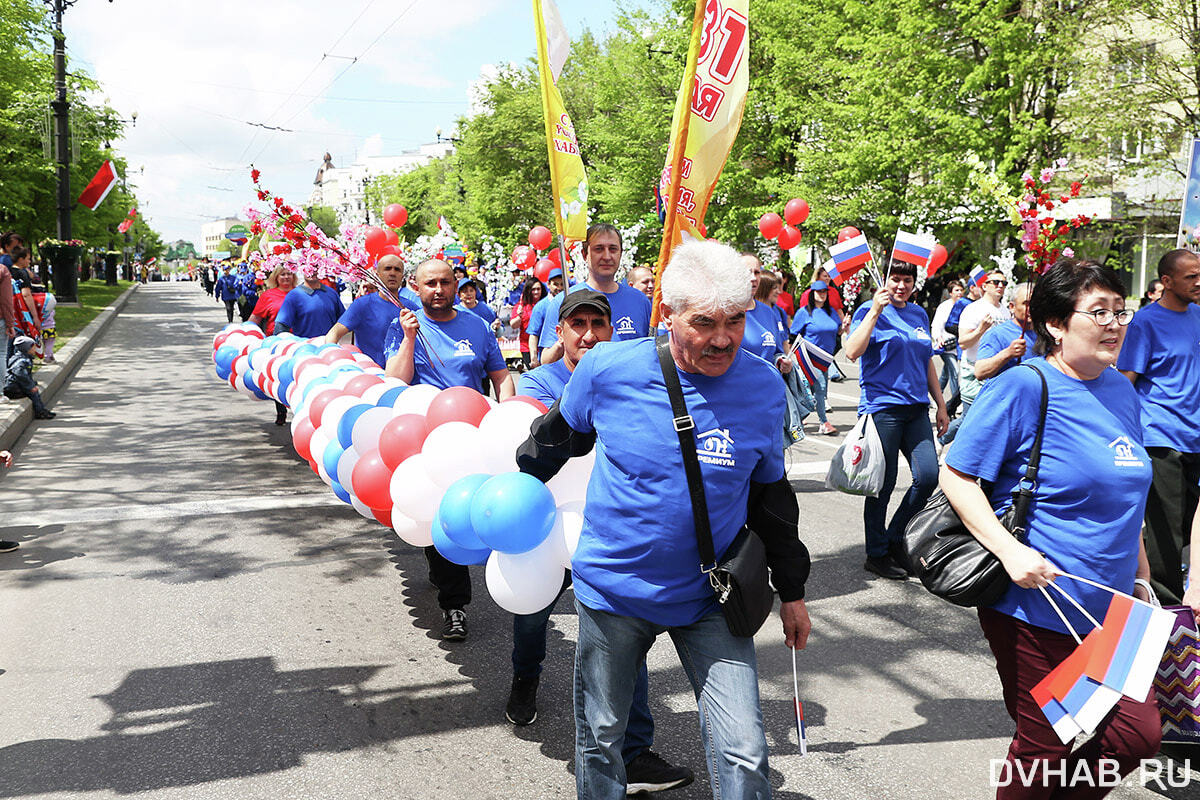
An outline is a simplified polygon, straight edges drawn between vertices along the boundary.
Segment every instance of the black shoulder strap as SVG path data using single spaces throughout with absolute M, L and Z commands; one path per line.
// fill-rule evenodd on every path
M 1036 487 L 1048 406 L 1048 387 L 1044 373 L 1033 364 L 1025 364 L 1037 373 L 1041 384 L 1041 390 L 1038 425 L 1024 476 L 1013 493 L 1014 525 L 1013 534 L 1024 543 L 1025 521 Z
M 670 351 L 668 336 L 662 335 L 656 339 L 657 354 L 671 404 L 674 428 L 677 433 L 691 500 L 695 532 L 703 571 L 709 571 L 716 566 L 716 561 L 710 526 L 710 522 L 699 461 L 697 456 L 694 419 L 688 413 L 675 363 Z

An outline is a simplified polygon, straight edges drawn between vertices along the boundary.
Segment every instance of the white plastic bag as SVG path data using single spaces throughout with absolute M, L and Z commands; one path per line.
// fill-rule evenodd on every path
M 875 497 L 879 494 L 884 482 L 886 466 L 882 445 L 871 415 L 867 414 L 860 417 L 831 461 L 825 482 L 826 487 L 850 494 Z

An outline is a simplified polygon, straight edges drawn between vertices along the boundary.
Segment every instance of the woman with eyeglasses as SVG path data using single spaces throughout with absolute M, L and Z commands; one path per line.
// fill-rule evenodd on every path
M 1029 691 L 1077 648 L 1061 613 L 1081 638 L 1094 627 L 1050 583 L 1064 590 L 1093 617 L 1103 621 L 1112 594 L 1063 575 L 1083 577 L 1146 601 L 1150 598 L 1148 565 L 1140 531 L 1151 475 L 1150 460 L 1142 444 L 1138 397 L 1130 383 L 1114 367 L 1134 310 L 1125 308 L 1125 288 L 1115 272 L 1094 262 L 1065 259 L 1056 263 L 1036 284 L 1030 300 L 1030 313 L 1040 355 L 989 380 L 962 426 L 941 470 L 940 486 L 970 532 L 1001 561 L 1013 583 L 999 602 L 977 614 L 995 658 L 1006 707 L 1017 728 L 1007 756 L 1013 773 L 1033 777 L 999 789 L 996 798 L 1060 797 L 1082 761 L 1095 776 L 1103 758 L 1115 762 L 1122 776 L 1158 751 L 1161 725 L 1153 695 L 1135 700 L 1123 697 L 1090 739 L 1076 749 L 1061 741 Z M 1048 388 L 1048 405 L 1035 496 L 1026 520 L 1027 542 L 1016 540 L 999 522 L 1026 468 L 1038 424 L 1042 383 L 1034 369 L 1042 373 Z M 1086 796 L 1099 798 L 1108 792 L 1097 789 Z

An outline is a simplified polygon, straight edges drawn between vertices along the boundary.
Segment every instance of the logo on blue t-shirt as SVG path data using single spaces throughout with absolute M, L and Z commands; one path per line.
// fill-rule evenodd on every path
M 735 466 L 734 443 L 727 429 L 714 428 L 697 436 L 698 444 L 697 453 L 700 461 L 716 466 Z
M 773 348 L 776 344 L 774 335 L 771 332 L 767 331 L 762 334 L 762 346 Z
M 924 327 L 916 327 L 914 331 L 915 338 L 920 339 L 930 339 L 929 333 L 925 331 Z
M 624 335 L 636 335 L 637 331 L 633 320 L 628 316 L 624 316 L 616 320 L 614 327 L 615 334 Z
M 1126 436 L 1120 436 L 1107 446 L 1114 451 L 1114 466 L 1123 467 L 1140 467 L 1144 466 L 1142 461 L 1136 456 L 1133 445 Z
M 474 357 L 475 354 L 469 339 L 462 339 L 456 342 L 455 357 Z

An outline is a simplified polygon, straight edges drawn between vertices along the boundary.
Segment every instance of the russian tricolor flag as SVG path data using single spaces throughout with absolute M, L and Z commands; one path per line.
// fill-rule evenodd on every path
M 984 267 L 978 265 L 973 268 L 969 274 L 969 283 L 978 286 L 982 286 L 986 279 L 988 272 Z
M 916 234 L 906 232 L 902 230 L 897 230 L 892 256 L 892 261 L 901 261 L 923 267 L 927 266 L 932 255 L 934 243 Z
M 860 234 L 842 242 L 832 245 L 829 250 L 833 263 L 828 270 L 834 283 L 839 285 L 865 265 L 873 260 L 865 234 Z
M 814 344 L 800 337 L 797 341 L 795 351 L 798 357 L 796 362 L 805 378 L 810 384 L 815 386 L 817 382 L 817 372 L 826 372 L 833 361 L 833 356 Z

